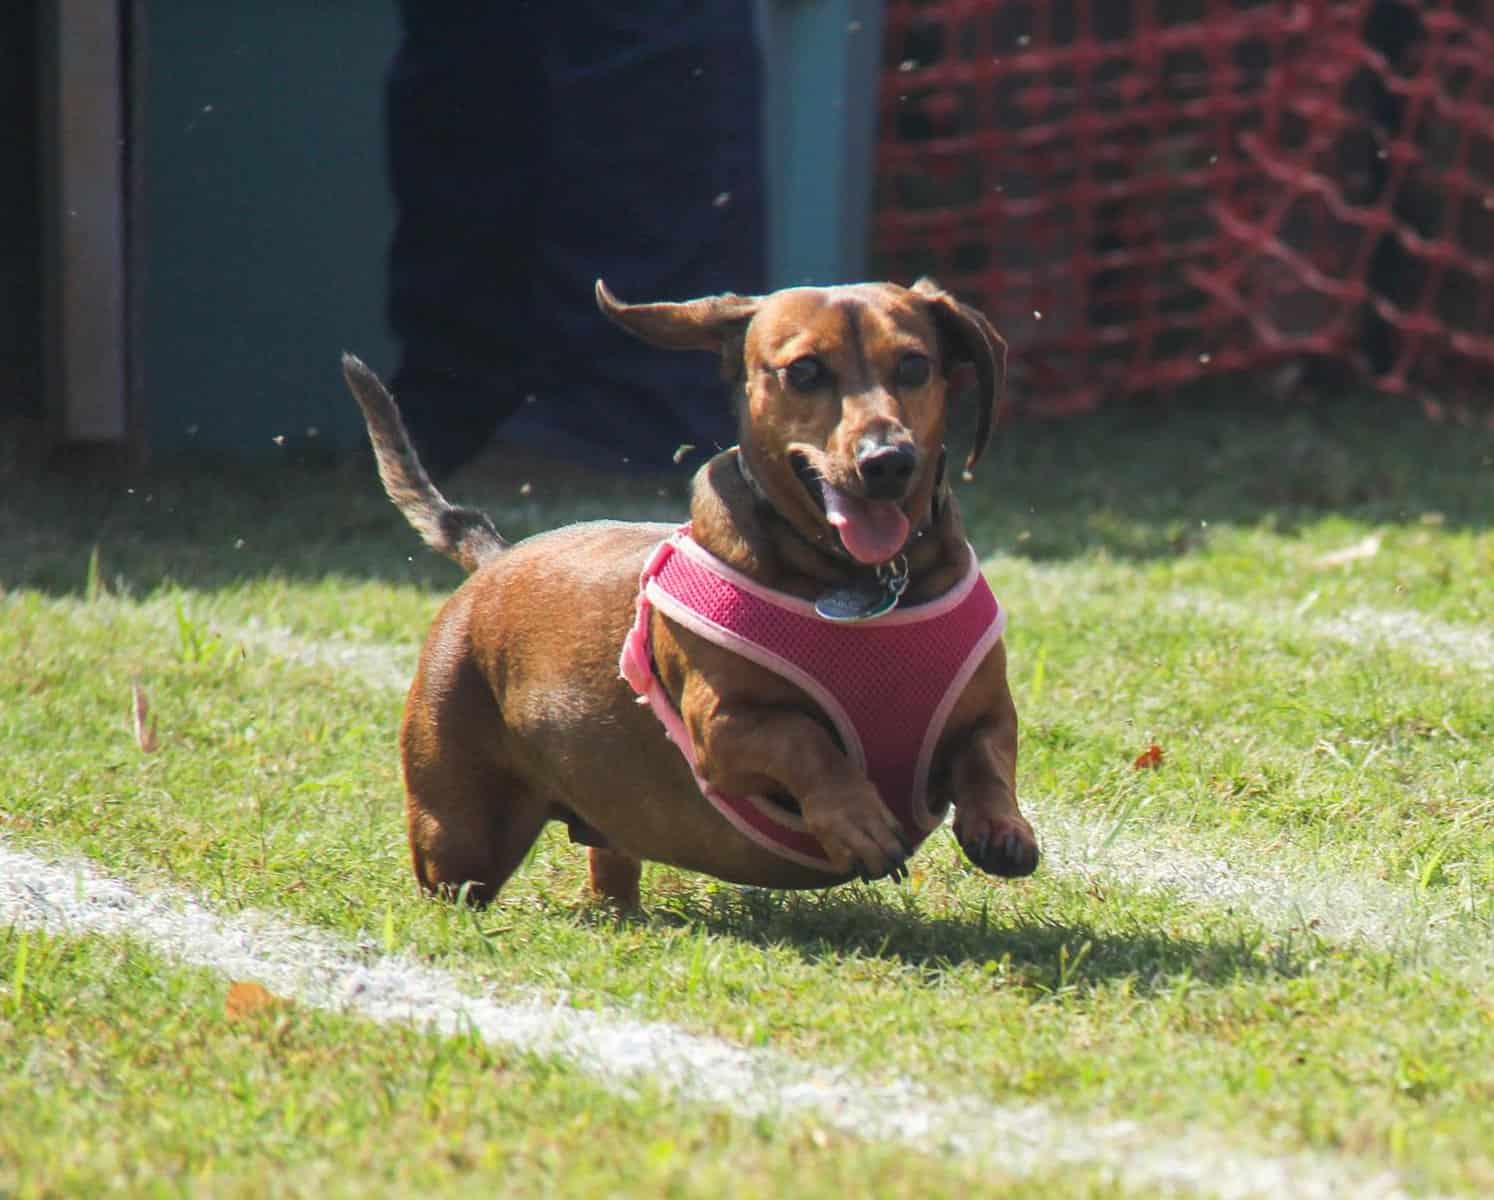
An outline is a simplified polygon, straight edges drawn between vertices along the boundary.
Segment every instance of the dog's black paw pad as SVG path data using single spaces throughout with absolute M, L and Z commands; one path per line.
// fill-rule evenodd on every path
M 1029 837 L 1016 832 L 1010 832 L 992 839 L 987 833 L 961 844 L 966 855 L 973 864 L 987 873 L 1003 877 L 1024 877 L 1036 871 L 1041 856 L 1037 844 Z

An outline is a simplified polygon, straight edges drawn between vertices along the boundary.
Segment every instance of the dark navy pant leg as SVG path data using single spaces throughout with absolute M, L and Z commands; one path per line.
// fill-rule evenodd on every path
M 524 374 L 533 352 L 533 279 L 546 103 L 538 37 L 530 15 L 538 5 L 451 0 L 401 0 L 402 40 L 387 79 L 386 113 L 390 179 L 398 215 L 389 261 L 389 322 L 403 350 L 394 388 L 418 447 L 435 473 L 443 473 L 477 452 L 518 404 L 530 385 Z
M 667 468 L 678 444 L 690 441 L 706 453 L 735 441 L 735 422 L 717 362 L 707 355 L 663 352 L 633 339 L 603 319 L 592 302 L 592 281 L 601 276 L 624 301 L 686 299 L 722 291 L 757 292 L 763 286 L 763 205 L 760 162 L 760 67 L 750 0 L 582 0 L 547 8 L 545 42 L 551 106 L 536 288 L 540 343 L 551 350 L 531 417 L 588 445 L 598 462 Z
M 473 452 L 527 394 L 535 397 L 511 428 L 522 439 L 609 466 L 664 467 L 681 441 L 709 450 L 735 439 L 718 365 L 704 355 L 674 355 L 637 343 L 606 322 L 595 309 L 591 284 L 601 275 L 624 300 L 682 299 L 723 290 L 760 290 L 763 250 L 759 139 L 759 67 L 750 0 L 581 0 L 560 4 L 402 0 L 403 40 L 388 86 L 390 165 L 399 218 L 390 263 L 390 320 L 405 349 L 395 386 L 413 433 L 440 470 Z

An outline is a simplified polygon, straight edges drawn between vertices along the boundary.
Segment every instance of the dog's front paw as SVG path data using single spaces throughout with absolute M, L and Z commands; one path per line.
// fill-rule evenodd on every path
M 866 881 L 891 876 L 896 879 L 907 878 L 906 863 L 913 851 L 894 818 L 882 803 L 874 787 L 867 783 L 823 789 L 804 799 L 802 806 L 806 825 L 819 841 L 836 869 Z
M 1020 877 L 1032 874 L 1040 861 L 1040 852 L 1034 833 L 1025 819 L 1019 816 L 961 818 L 958 812 L 954 825 L 955 836 L 968 859 L 985 873 L 1006 877 Z

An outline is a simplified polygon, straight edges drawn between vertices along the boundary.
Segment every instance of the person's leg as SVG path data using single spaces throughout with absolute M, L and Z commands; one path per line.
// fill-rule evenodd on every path
M 392 383 L 414 440 L 432 474 L 439 478 L 478 452 L 505 418 L 522 402 L 533 344 L 533 254 L 545 107 L 544 80 L 530 18 L 536 4 L 399 0 L 403 37 L 387 79 L 386 112 L 390 178 L 398 219 L 389 257 L 389 322 L 401 346 L 401 361 Z
M 593 302 L 592 283 L 599 276 L 624 300 L 684 299 L 720 291 L 757 292 L 763 287 L 764 236 L 760 146 L 760 63 L 750 0 L 578 0 L 546 10 L 544 38 L 551 107 L 536 279 L 537 343 L 547 351 L 545 377 L 536 384 L 537 398 L 504 433 L 611 468 L 669 468 L 677 446 L 689 441 L 706 454 L 735 440 L 735 427 L 716 363 L 706 355 L 668 355 L 629 338 L 602 318 Z

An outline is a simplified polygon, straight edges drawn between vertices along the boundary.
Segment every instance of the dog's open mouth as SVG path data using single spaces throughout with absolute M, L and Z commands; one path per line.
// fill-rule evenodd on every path
M 795 473 L 811 496 L 824 511 L 827 521 L 837 532 L 846 551 L 858 561 L 867 564 L 879 564 L 890 560 L 902 550 L 909 533 L 909 521 L 897 502 L 868 499 L 851 495 L 831 485 L 804 456 L 796 453 L 792 458 Z

